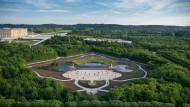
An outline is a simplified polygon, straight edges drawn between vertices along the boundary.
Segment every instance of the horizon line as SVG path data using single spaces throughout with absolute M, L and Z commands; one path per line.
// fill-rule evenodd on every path
M 21 23 L 19 24 L 11 24 L 14 25 L 46 25 L 50 24 L 55 25 L 81 25 L 79 24 L 88 25 L 114 25 L 129 26 L 177 26 L 186 27 L 190 27 L 190 25 L 172 25 L 158 24 L 117 24 L 103 23 L 84 23 L 70 24 L 61 24 L 51 23 L 37 24 L 25 24 Z M 0 25 L 3 25 L 10 24 L 12 23 L 0 23 Z

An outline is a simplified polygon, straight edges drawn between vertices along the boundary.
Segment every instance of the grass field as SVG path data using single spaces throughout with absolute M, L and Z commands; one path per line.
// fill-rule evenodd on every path
M 109 65 L 113 63 L 114 62 L 110 59 L 102 58 L 84 58 L 80 59 L 74 60 L 72 62 L 77 65 L 86 64 L 84 63 L 93 62 L 102 63 L 106 65 Z

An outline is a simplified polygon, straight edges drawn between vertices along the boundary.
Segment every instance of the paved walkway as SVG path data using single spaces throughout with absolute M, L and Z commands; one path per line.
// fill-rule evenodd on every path
M 62 74 L 63 77 L 75 79 L 80 80 L 88 80 L 92 81 L 105 80 L 110 80 L 116 78 L 118 78 L 122 76 L 123 75 L 117 72 L 113 72 L 113 70 L 72 70 L 67 72 L 66 72 Z
M 106 80 L 106 82 L 103 86 L 96 88 L 87 88 L 78 84 L 78 80 L 75 80 L 74 84 L 78 87 L 84 90 L 76 90 L 79 91 L 86 91 L 87 94 L 97 94 L 99 90 L 100 91 L 109 92 L 109 90 L 101 90 L 104 88 L 108 86 L 109 86 L 110 82 L 109 84 L 109 80 Z
M 30 47 L 30 48 L 35 45 L 37 45 L 47 40 L 48 39 L 52 38 L 50 37 L 46 37 L 48 38 L 45 38 L 35 43 L 29 45 Z
M 140 70 L 144 71 L 145 75 L 141 77 L 136 78 L 132 78 L 123 80 L 111 80 L 114 81 L 121 82 L 134 80 L 142 78 L 145 78 L 147 75 L 147 71 L 143 69 L 140 65 L 136 64 L 139 68 Z
M 43 78 L 47 78 L 59 81 L 63 82 L 61 81 L 70 81 L 74 79 L 72 79 L 64 80 L 51 77 L 47 77 L 41 76 L 38 72 L 34 71 L 37 75 L 38 77 Z
M 63 58 L 66 58 L 64 57 L 56 57 L 58 58 L 48 60 L 35 62 L 33 63 L 29 63 L 28 66 L 31 67 L 32 67 L 36 64 L 45 63 L 43 62 L 48 62 L 56 60 Z

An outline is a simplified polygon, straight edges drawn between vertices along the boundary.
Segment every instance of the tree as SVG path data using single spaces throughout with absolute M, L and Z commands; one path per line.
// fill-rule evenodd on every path
M 77 107 L 77 103 L 76 102 L 72 102 L 68 101 L 70 102 L 66 102 L 66 106 L 69 107 Z
M 115 89 L 111 89 L 109 93 L 109 98 L 116 100 L 118 100 L 122 97 L 124 90 L 123 88 L 113 88 Z
M 15 101 L 14 99 L 0 99 L 0 106 L 5 107 L 12 107 L 14 105 Z

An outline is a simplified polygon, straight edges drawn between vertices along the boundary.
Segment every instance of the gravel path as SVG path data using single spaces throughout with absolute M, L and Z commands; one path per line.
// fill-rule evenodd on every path
M 140 70 L 144 71 L 145 75 L 141 77 L 136 78 L 132 78 L 123 80 L 113 80 L 111 81 L 116 81 L 121 82 L 126 81 L 137 80 L 135 79 L 145 78 L 147 75 L 147 71 L 143 69 L 140 65 L 136 64 L 139 68 Z

